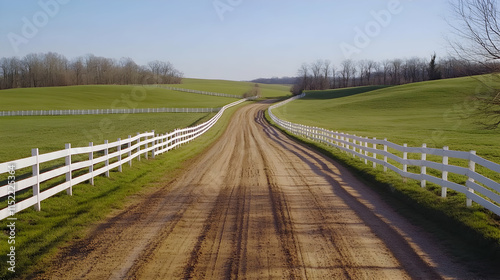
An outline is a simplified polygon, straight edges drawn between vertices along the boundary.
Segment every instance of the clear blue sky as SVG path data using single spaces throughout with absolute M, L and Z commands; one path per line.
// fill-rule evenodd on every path
M 57 52 L 70 59 L 87 54 L 112 58 L 130 57 L 139 64 L 143 65 L 152 60 L 169 61 L 187 77 L 240 80 L 277 76 L 294 76 L 302 63 L 326 58 L 338 65 L 348 57 L 355 60 L 364 59 L 382 60 L 395 58 L 428 57 L 435 51 L 440 57 L 447 56 L 447 44 L 443 38 L 450 30 L 445 21 L 450 11 L 447 0 L 355 0 L 347 1 L 307 0 L 144 0 L 0 0 L 0 57 L 22 56 L 34 52 Z M 350 46 L 348 51 L 342 51 L 342 46 Z

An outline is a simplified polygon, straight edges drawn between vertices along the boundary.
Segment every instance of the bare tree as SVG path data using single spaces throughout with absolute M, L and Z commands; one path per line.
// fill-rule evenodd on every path
M 324 60 L 322 69 L 323 73 L 321 88 L 322 89 L 327 89 L 329 88 L 331 83 L 330 78 L 331 67 L 333 70 L 333 66 L 332 66 L 330 61 L 328 60 Z
M 169 62 L 154 61 L 156 67 L 151 70 L 145 67 L 138 66 L 132 59 L 128 58 L 117 61 L 113 59 L 101 57 L 97 57 L 91 54 L 69 61 L 62 55 L 52 52 L 47 53 L 29 54 L 21 59 L 15 57 L 7 58 L 0 58 L 0 89 L 4 89 L 22 87 L 39 87 L 73 85 L 104 84 L 131 84 L 164 82 L 169 83 L 180 83 L 182 78 L 182 74 Z
M 82 57 L 80 57 L 76 59 L 71 63 L 70 64 L 70 68 L 72 71 L 73 77 L 72 84 L 79 85 L 83 84 L 84 78 L 84 73 L 85 67 L 84 62 Z
M 310 69 L 312 73 L 312 79 L 311 88 L 309 89 L 316 90 L 320 90 L 321 88 L 322 80 L 323 76 L 322 71 L 323 65 L 323 61 L 321 60 L 317 60 L 317 61 L 313 63 L 310 65 Z
M 0 67 L 2 70 L 3 79 L 2 77 L 2 84 L 3 88 L 17 88 L 22 86 L 21 82 L 22 76 L 21 78 L 22 68 L 22 63 L 16 56 L 11 58 L 4 58 L 0 59 Z
M 366 83 L 364 84 L 363 82 L 366 77 L 367 67 L 367 62 L 366 60 L 362 60 L 358 62 L 359 73 L 360 85 L 360 87 L 368 83 Z
M 308 64 L 304 63 L 303 63 L 297 72 L 297 77 L 296 82 L 292 87 L 290 91 L 291 91 L 293 95 L 297 95 L 301 94 L 304 90 L 308 89 L 310 85 L 309 68 Z
M 367 60 L 366 63 L 365 76 L 367 80 L 367 84 L 369 85 L 372 83 L 370 82 L 372 75 L 373 71 L 377 71 L 376 70 L 378 67 L 378 63 L 372 60 Z
M 454 11 L 455 19 L 449 23 L 460 40 L 450 41 L 450 43 L 459 56 L 467 60 L 482 64 L 496 73 L 499 69 L 497 61 L 500 59 L 500 26 L 498 22 L 500 19 L 500 11 L 495 0 L 458 0 L 454 2 L 449 1 Z M 479 106 L 483 121 L 481 122 L 489 128 L 498 128 L 500 124 L 500 90 L 497 85 L 500 80 L 500 74 L 495 74 L 490 77 L 495 80 L 495 83 L 483 83 L 483 87 L 488 89 L 475 97 L 482 102 L 482 106 Z
M 419 77 L 419 58 L 414 57 L 409 59 L 408 59 L 404 62 L 403 71 L 403 75 L 406 82 L 408 82 L 412 83 L 418 81 Z
M 355 65 L 353 61 L 349 59 L 345 60 L 341 63 L 341 68 L 340 73 L 342 77 L 343 87 L 349 87 L 351 79 L 355 76 L 356 72 L 356 70 Z
M 41 79 L 43 74 L 43 58 L 38 54 L 31 53 L 31 54 L 26 55 L 23 60 L 25 70 L 27 73 L 26 82 L 26 86 L 32 87 L 36 87 L 41 85 L 42 83 Z
M 431 67 L 428 59 L 413 57 L 405 60 L 399 59 L 386 60 L 380 63 L 372 60 L 364 60 L 360 61 L 346 60 L 341 63 L 337 72 L 333 64 L 328 60 L 317 60 L 313 63 L 304 63 L 298 71 L 291 91 L 295 94 L 299 94 L 304 90 L 321 90 L 329 88 L 346 87 L 358 85 L 394 85 L 424 81 L 434 78 L 439 77 L 439 72 L 445 73 L 442 77 L 458 77 L 467 75 L 475 75 L 489 73 L 485 65 L 461 59 L 448 58 L 444 60 L 437 61 L 435 57 L 433 59 L 433 66 Z
M 456 1 L 450 1 L 455 17 L 451 22 L 449 22 L 455 33 L 461 40 L 450 41 L 451 45 L 459 56 L 466 59 L 481 62 L 500 59 L 500 27 L 497 21 L 499 11 L 497 5 L 497 1 L 493 0 L 458 0 Z
M 393 59 L 390 63 L 390 69 L 389 74 L 391 77 L 392 83 L 393 85 L 397 85 L 401 84 L 401 70 L 403 61 L 400 59 Z
M 137 74 L 139 67 L 131 58 L 122 58 L 119 63 L 120 66 L 122 70 L 121 72 L 122 72 L 120 79 L 122 84 L 131 84 L 138 83 Z
M 329 76 L 328 77 L 327 79 L 329 83 L 327 87 L 332 89 L 336 87 L 336 74 L 335 65 L 328 60 L 325 60 L 325 64 L 326 63 L 327 61 L 330 66 L 329 65 L 329 69 L 327 69 L 326 64 L 324 68 L 325 75 Z M 332 74 L 331 75 L 331 76 L 328 75 Z
M 389 84 L 388 80 L 389 74 L 391 70 L 391 61 L 389 60 L 385 60 L 383 63 L 383 83 L 384 85 L 388 85 Z

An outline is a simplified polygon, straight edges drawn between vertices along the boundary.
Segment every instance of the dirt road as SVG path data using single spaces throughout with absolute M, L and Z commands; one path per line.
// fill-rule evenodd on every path
M 445 256 L 427 235 L 404 220 L 385 205 L 380 198 L 343 168 L 325 157 L 294 142 L 266 123 L 262 111 L 269 105 L 261 103 L 246 106 L 236 112 L 225 134 L 181 176 L 168 185 L 102 224 L 87 238 L 78 242 L 60 255 L 58 264 L 39 279 L 297 279 L 411 279 L 468 278 L 467 274 Z

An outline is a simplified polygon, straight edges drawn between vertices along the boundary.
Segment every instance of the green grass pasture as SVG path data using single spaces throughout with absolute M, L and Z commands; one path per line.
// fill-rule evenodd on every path
M 256 83 L 232 81 L 220 80 L 192 79 L 186 78 L 182 80 L 182 84 L 176 85 L 171 85 L 176 87 L 214 92 L 237 95 L 242 95 L 253 87 Z M 261 91 L 261 96 L 265 98 L 269 98 L 280 97 L 290 95 L 290 86 L 286 85 L 279 85 L 259 84 Z
M 30 110 L 77 109 L 122 109 L 145 108 L 187 108 L 220 107 L 235 101 L 234 98 L 219 97 L 182 92 L 175 91 L 147 86 L 140 86 L 91 85 L 87 86 L 48 87 L 40 88 L 24 88 L 4 90 L 0 90 L 0 111 Z
M 477 80 L 489 80 L 487 76 L 479 76 L 426 82 L 388 87 L 373 86 L 309 92 L 306 97 L 289 103 L 272 111 L 275 115 L 288 121 L 371 138 L 384 139 L 400 145 L 406 143 L 410 146 L 419 147 L 426 142 L 427 147 L 440 148 L 447 145 L 452 150 L 468 151 L 475 150 L 479 156 L 500 164 L 500 129 L 488 130 L 479 124 L 481 116 L 478 112 L 481 105 L 474 97 L 482 94 L 486 89 L 483 83 Z M 500 218 L 476 204 L 469 208 L 465 206 L 465 195 L 448 189 L 448 198 L 440 198 L 441 187 L 428 182 L 426 188 L 420 188 L 420 182 L 409 180 L 405 183 L 400 176 L 392 172 L 383 172 L 381 165 L 373 170 L 371 162 L 367 165 L 361 160 L 334 148 L 297 137 L 299 139 L 317 148 L 352 169 L 357 175 L 383 194 L 398 210 L 436 234 L 450 245 L 449 249 L 461 258 L 488 261 L 500 258 Z M 500 183 L 500 174 L 488 170 L 476 164 L 476 171 Z M 448 180 L 463 184 L 467 180 L 466 176 L 449 174 Z M 450 159 L 449 164 L 468 167 L 467 160 Z M 441 178 L 441 171 L 427 168 L 427 174 Z M 442 157 L 428 155 L 427 160 L 442 162 Z M 408 172 L 420 173 L 420 167 L 409 166 Z M 420 154 L 408 154 L 409 159 L 420 159 Z M 389 149 L 389 151 L 402 157 L 402 153 Z
M 406 143 L 410 146 L 419 147 L 425 142 L 428 147 L 439 148 L 448 145 L 450 149 L 465 151 L 476 150 L 478 155 L 485 158 L 500 163 L 500 130 L 487 130 L 476 123 L 480 120 L 477 114 L 477 109 L 481 105 L 472 97 L 482 90 L 482 85 L 474 78 L 460 78 L 454 79 L 426 82 L 390 87 L 365 87 L 309 92 L 306 97 L 287 104 L 274 110 L 275 115 L 285 120 L 365 137 L 387 138 L 391 142 L 402 145 Z

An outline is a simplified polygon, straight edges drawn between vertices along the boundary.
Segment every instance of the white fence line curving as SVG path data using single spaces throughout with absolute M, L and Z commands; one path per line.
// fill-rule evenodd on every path
M 217 122 L 227 108 L 240 104 L 249 99 L 242 99 L 225 106 L 213 117 L 208 121 L 193 127 L 178 129 L 166 134 L 160 135 L 150 132 L 130 136 L 126 139 L 119 139 L 114 142 L 105 141 L 104 144 L 94 145 L 90 143 L 88 147 L 72 147 L 67 143 L 65 149 L 40 155 L 38 149 L 32 149 L 32 156 L 25 158 L 4 163 L 0 163 L 0 174 L 6 177 L 5 185 L 0 186 L 0 201 L 7 201 L 6 206 L 0 210 L 0 220 L 13 215 L 29 207 L 34 206 L 36 210 L 40 211 L 42 201 L 65 190 L 68 195 L 72 195 L 72 187 L 87 180 L 93 185 L 94 177 L 104 174 L 109 178 L 109 171 L 116 168 L 121 172 L 123 163 L 132 165 L 132 160 L 136 158 L 140 159 L 143 154 L 147 160 L 149 154 L 154 157 L 189 142 L 203 134 Z M 63 175 L 67 176 L 64 182 L 44 190 L 40 190 L 40 183 Z M 40 165 L 55 160 L 65 161 L 65 165 L 48 168 L 50 170 L 41 170 Z M 19 192 L 31 188 L 33 192 L 32 196 L 21 201 L 16 200 L 16 196 Z M 14 180 L 17 176 L 16 171 L 24 168 L 31 168 L 31 173 L 19 180 Z M 81 161 L 75 160 L 76 155 Z
M 89 115 L 112 114 L 126 114 L 149 113 L 208 113 L 217 112 L 222 108 L 135 108 L 131 109 L 85 109 L 63 110 L 34 110 L 12 111 L 0 111 L 0 116 L 47 116 L 70 115 Z
M 391 170 L 406 178 L 414 179 L 421 182 L 421 187 L 426 187 L 426 183 L 430 182 L 441 186 L 441 197 L 447 197 L 447 189 L 452 189 L 466 195 L 466 205 L 471 206 L 473 201 L 500 216 L 500 183 L 476 171 L 476 165 L 480 165 L 493 173 L 500 173 L 500 165 L 480 157 L 474 151 L 466 152 L 449 150 L 446 146 L 442 149 L 427 148 L 425 143 L 420 147 L 408 147 L 405 143 L 403 146 L 389 142 L 387 139 L 381 140 L 373 139 L 331 131 L 321 128 L 303 125 L 281 120 L 272 113 L 272 109 L 283 105 L 306 95 L 302 94 L 288 99 L 269 107 L 268 111 L 271 118 L 277 125 L 294 134 L 332 146 L 365 160 L 365 163 L 372 162 L 374 169 L 378 164 L 384 167 L 384 171 Z M 467 177 L 465 184 L 461 184 L 447 180 L 450 172 Z M 468 168 L 448 164 L 450 158 L 460 159 L 468 161 Z M 427 173 L 427 168 L 438 170 L 441 174 L 440 178 Z M 431 161 L 427 159 L 428 154 L 441 157 L 441 161 Z M 420 167 L 420 173 L 414 173 L 407 171 L 410 166 Z M 388 151 L 388 147 L 403 154 L 403 158 Z M 418 154 L 418 159 L 408 159 L 408 154 Z M 394 160 L 396 165 L 401 165 L 402 169 L 390 163 L 388 159 Z
M 156 85 L 156 87 L 163 88 L 170 90 L 176 91 L 187 92 L 191 93 L 209 95 L 214 96 L 225 97 L 241 99 L 243 98 L 243 96 L 227 94 L 223 93 L 219 93 L 213 92 L 202 91 L 190 89 L 173 87 L 166 86 Z

